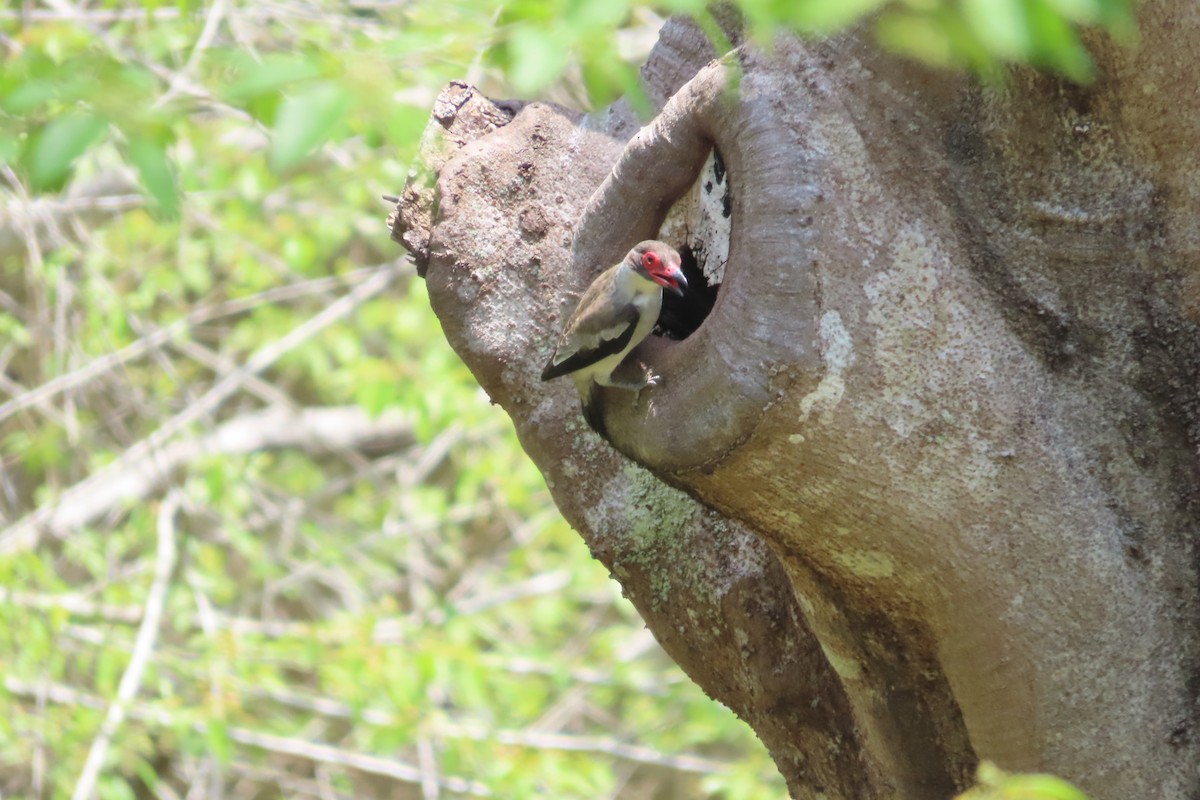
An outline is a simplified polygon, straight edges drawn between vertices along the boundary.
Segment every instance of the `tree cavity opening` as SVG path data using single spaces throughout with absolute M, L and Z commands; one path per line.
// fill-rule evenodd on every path
M 714 146 L 691 189 L 672 206 L 660 229 L 659 238 L 673 245 L 681 255 L 683 272 L 688 281 L 688 288 L 682 298 L 666 292 L 654 334 L 675 340 L 683 340 L 699 329 L 715 305 L 727 262 L 732 216 L 732 202 L 727 170 L 719 152 Z

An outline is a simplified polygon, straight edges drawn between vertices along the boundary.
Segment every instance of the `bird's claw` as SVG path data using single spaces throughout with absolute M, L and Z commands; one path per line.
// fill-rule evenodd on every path
M 643 383 L 633 394 L 633 403 L 636 407 L 640 399 L 641 393 L 644 389 L 661 385 L 662 378 L 647 367 L 643 374 Z

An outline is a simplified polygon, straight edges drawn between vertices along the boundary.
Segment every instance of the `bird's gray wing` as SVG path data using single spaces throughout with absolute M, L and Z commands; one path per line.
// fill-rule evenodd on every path
M 613 314 L 606 309 L 585 308 L 585 303 L 581 301 L 580 308 L 585 313 L 572 317 L 559 343 L 541 375 L 543 381 L 573 372 L 591 365 L 605 358 L 622 352 L 628 345 L 636 328 L 640 316 L 637 308 L 631 302 L 624 305 Z

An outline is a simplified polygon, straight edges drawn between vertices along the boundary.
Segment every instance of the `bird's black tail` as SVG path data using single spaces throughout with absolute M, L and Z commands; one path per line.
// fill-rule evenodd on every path
M 602 410 L 602 405 L 600 401 L 600 386 L 592 381 L 586 395 L 581 397 L 581 406 L 584 419 L 594 431 L 607 441 L 608 437 Z

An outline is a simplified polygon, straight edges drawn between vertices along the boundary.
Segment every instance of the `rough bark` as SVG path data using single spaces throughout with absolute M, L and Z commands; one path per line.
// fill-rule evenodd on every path
M 430 296 L 448 337 L 494 400 L 507 410 L 566 516 L 622 584 L 664 646 L 702 687 L 743 716 L 769 746 L 795 797 L 940 798 L 964 787 L 980 758 L 1014 770 L 1052 770 L 1100 798 L 1200 798 L 1197 545 L 1200 522 L 1200 160 L 1196 159 L 1200 14 L 1189 2 L 1165 0 L 1142 5 L 1142 41 L 1135 50 L 1094 41 L 1101 79 L 1087 88 L 1023 70 L 994 90 L 882 54 L 861 30 L 820 43 L 781 41 L 769 56 L 746 47 L 714 63 L 695 27 L 673 20 L 643 73 L 662 109 L 643 130 L 621 105 L 588 118 L 536 103 L 442 157 L 437 184 L 410 185 L 394 229 L 428 261 Z M 611 447 L 582 426 L 572 386 L 538 383 L 539 369 L 578 290 L 635 242 L 656 234 L 715 146 L 728 173 L 728 259 L 712 311 L 685 340 L 652 336 L 636 354 L 665 380 L 636 399 L 615 389 L 604 396 Z M 475 98 L 489 119 L 507 111 Z

